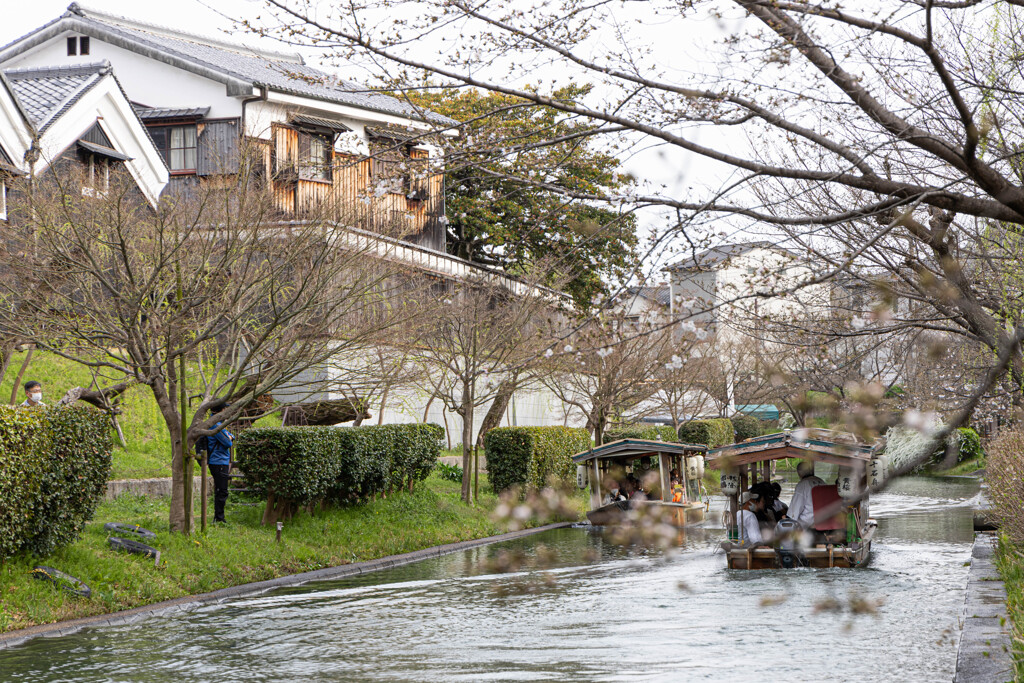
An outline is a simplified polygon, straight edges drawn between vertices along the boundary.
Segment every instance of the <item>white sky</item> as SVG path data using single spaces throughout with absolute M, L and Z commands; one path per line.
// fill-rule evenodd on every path
M 233 28 L 231 17 L 254 17 L 267 11 L 260 0 L 91 0 L 81 4 L 85 7 L 200 34 L 223 37 L 251 44 L 258 39 L 250 34 L 240 34 Z M 685 197 L 692 192 L 688 189 L 692 184 L 710 182 L 716 185 L 726 176 L 721 168 L 701 158 L 673 149 L 638 149 L 624 161 L 624 168 L 655 187 L 664 185 L 673 196 Z M 684 79 L 686 73 L 708 67 L 697 55 L 701 41 L 721 34 L 721 26 L 710 20 L 688 20 L 685 26 L 690 36 L 679 36 L 680 23 L 667 21 L 660 25 L 657 17 L 646 17 L 643 37 L 652 47 L 667 46 L 664 55 L 658 55 L 658 61 Z M 31 2 L 1 0 L 4 19 L 0 31 L 0 44 L 5 44 L 58 17 L 66 11 L 70 0 L 35 0 Z M 664 229 L 665 222 L 652 212 L 640 215 L 643 234 L 648 236 Z M 658 254 L 648 262 L 648 272 L 655 272 L 668 263 L 680 258 L 676 250 L 669 249 Z M 749 239 L 748 235 L 735 233 L 723 224 L 724 237 L 714 241 Z M 321 56 L 312 51 L 304 51 L 307 63 L 323 66 Z M 265 38 L 262 44 L 271 49 L 295 50 Z M 357 72 L 342 74 L 356 80 L 367 80 Z M 690 138 L 700 141 L 699 134 L 690 131 Z

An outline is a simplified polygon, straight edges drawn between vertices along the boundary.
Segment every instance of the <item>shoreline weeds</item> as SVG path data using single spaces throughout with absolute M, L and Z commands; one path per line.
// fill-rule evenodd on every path
M 268 580 L 237 585 L 209 592 L 182 597 L 120 611 L 32 626 L 0 634 L 0 649 L 16 647 L 34 638 L 68 635 L 84 628 L 120 625 L 163 614 L 260 594 L 276 588 L 295 586 L 319 580 L 333 579 L 382 570 L 490 544 L 517 539 L 551 530 L 570 527 L 576 522 L 559 522 L 539 527 L 430 547 L 423 549 L 376 559 L 287 575 Z

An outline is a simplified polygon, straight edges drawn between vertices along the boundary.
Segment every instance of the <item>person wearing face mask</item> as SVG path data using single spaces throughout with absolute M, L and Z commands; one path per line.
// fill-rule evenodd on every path
M 21 407 L 30 407 L 43 406 L 47 405 L 42 402 L 42 389 L 41 384 L 37 381 L 28 381 L 24 386 L 26 396 L 26 400 L 21 404 Z

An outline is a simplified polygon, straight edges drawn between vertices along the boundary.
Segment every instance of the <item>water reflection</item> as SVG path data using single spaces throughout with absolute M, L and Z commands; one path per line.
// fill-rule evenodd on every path
M 680 554 L 668 557 L 630 553 L 583 529 L 559 530 L 518 542 L 481 548 L 373 574 L 311 585 L 122 627 L 93 630 L 58 639 L 40 639 L 0 655 L 0 679 L 16 681 L 422 680 L 463 681 L 775 680 L 924 681 L 951 679 L 971 538 L 971 501 L 978 488 L 971 480 L 905 479 L 874 499 L 871 512 L 880 522 L 872 567 L 865 570 L 728 571 L 715 547 L 722 536 L 719 500 L 705 528 L 686 532 Z M 521 551 L 526 558 L 520 572 L 493 574 L 490 561 L 500 552 Z M 850 596 L 884 600 L 876 615 L 851 612 Z M 540 552 L 549 560 L 538 562 L 538 544 L 554 552 Z

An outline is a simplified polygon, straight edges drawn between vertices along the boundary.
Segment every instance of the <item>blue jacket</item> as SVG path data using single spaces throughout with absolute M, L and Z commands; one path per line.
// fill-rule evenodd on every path
M 213 465 L 230 465 L 230 448 L 233 442 L 233 435 L 224 428 L 218 432 L 205 438 L 208 449 L 208 464 Z M 197 450 L 202 449 L 202 443 L 200 440 L 197 444 Z M 217 423 L 217 427 L 222 423 Z

